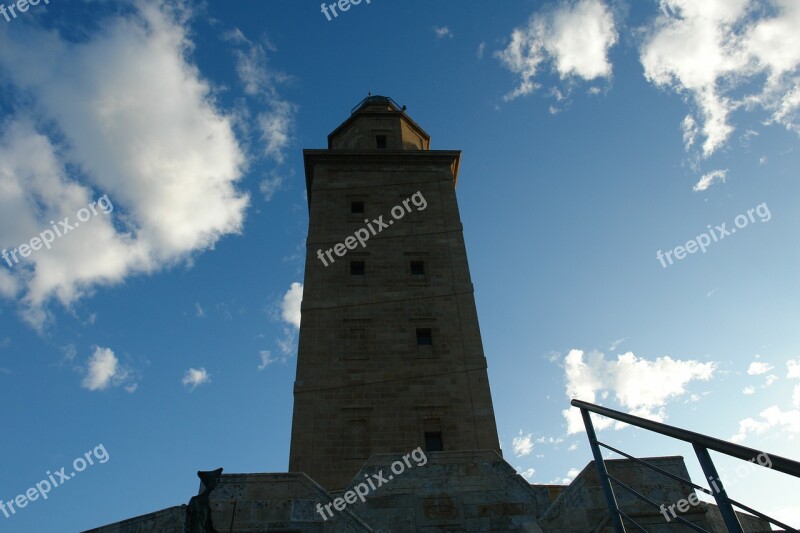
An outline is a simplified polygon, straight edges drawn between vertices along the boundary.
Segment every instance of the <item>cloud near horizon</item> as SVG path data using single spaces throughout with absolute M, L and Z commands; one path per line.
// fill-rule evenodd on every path
M 583 350 L 572 349 L 564 359 L 567 397 L 595 403 L 598 395 L 604 398 L 611 393 L 624 410 L 636 416 L 663 422 L 666 418 L 666 404 L 688 393 L 687 385 L 694 380 L 709 381 L 712 377 L 718 365 L 713 362 L 703 363 L 692 360 L 676 360 L 669 357 L 660 357 L 654 360 L 640 358 L 629 352 L 617 356 L 616 360 L 606 360 L 604 354 L 593 351 L 586 356 Z M 567 434 L 573 434 L 585 431 L 579 408 L 571 408 L 561 412 L 567 421 Z M 595 428 L 599 430 L 613 426 L 618 430 L 626 426 L 606 418 L 593 418 Z

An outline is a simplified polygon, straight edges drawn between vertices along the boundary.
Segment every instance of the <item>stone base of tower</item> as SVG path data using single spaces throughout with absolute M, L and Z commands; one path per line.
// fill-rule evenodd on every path
M 353 489 L 362 482 L 369 488 L 363 499 L 345 498 L 348 491 L 328 492 L 303 473 L 221 475 L 219 484 L 211 494 L 211 508 L 214 527 L 220 533 L 250 533 L 270 531 L 315 532 L 496 532 L 577 533 L 613 531 L 594 464 L 590 462 L 570 485 L 530 485 L 495 451 L 428 452 L 425 465 L 407 461 L 401 474 L 393 474 L 392 465 L 404 457 L 396 454 L 375 455 L 366 462 L 349 487 Z M 628 460 L 607 461 L 609 473 L 659 502 L 677 502 L 692 493 L 692 488 L 651 472 Z M 88 533 L 182 533 L 184 529 L 185 504 L 92 530 Z M 673 521 L 668 523 L 658 511 L 619 490 L 618 501 L 622 509 L 651 532 L 681 531 L 687 528 Z M 680 516 L 709 531 L 726 531 L 716 507 L 701 503 Z M 659 457 L 645 460 L 674 474 L 689 478 L 682 457 Z M 739 515 L 745 532 L 770 531 L 767 523 L 746 515 Z M 365 483 L 370 478 L 374 489 Z

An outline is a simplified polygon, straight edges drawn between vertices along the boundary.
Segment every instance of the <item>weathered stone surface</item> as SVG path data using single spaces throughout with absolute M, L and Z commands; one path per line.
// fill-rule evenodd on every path
M 183 533 L 185 520 L 186 505 L 181 505 L 126 520 L 87 531 L 84 533 L 150 533 L 154 532 L 163 533 Z
M 613 533 L 610 517 L 594 462 L 588 464 L 569 486 L 565 487 L 549 508 L 539 518 L 538 522 L 544 532 L 581 533 L 589 531 Z M 630 460 L 606 460 L 608 473 L 658 504 L 671 505 L 696 493 L 693 488 Z M 616 487 L 615 494 L 619 507 L 650 533 L 683 531 L 689 529 L 675 520 L 668 522 L 660 512 L 622 488 Z M 709 531 L 723 533 L 727 531 L 720 518 L 716 506 L 700 502 L 686 513 L 678 513 L 682 518 Z M 665 457 L 641 458 L 647 462 L 684 479 L 691 479 L 681 456 Z M 740 520 L 746 532 L 770 531 L 766 522 L 740 514 Z

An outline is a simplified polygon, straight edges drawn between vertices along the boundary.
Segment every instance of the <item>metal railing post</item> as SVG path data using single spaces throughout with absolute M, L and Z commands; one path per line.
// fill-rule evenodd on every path
M 589 441 L 599 475 L 600 481 L 611 516 L 611 520 L 617 533 L 627 533 L 621 518 L 615 496 L 611 486 L 607 471 L 597 440 L 594 428 L 590 417 L 590 413 L 585 409 L 581 409 L 581 414 L 583 418 Z
M 727 528 L 730 533 L 743 533 L 743 529 L 729 500 L 721 479 L 706 448 L 694 443 L 692 444 L 706 478 L 710 485 L 712 494 L 716 501 L 719 510 Z

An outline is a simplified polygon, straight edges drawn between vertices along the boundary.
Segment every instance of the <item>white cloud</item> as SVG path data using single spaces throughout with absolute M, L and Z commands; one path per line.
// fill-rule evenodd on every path
M 523 471 L 519 471 L 519 469 L 518 468 L 518 473 L 525 479 L 526 479 L 529 483 L 535 474 L 535 470 L 532 468 L 528 468 L 527 470 Z
M 303 292 L 303 284 L 294 281 L 287 292 L 284 296 L 281 305 L 281 316 L 284 321 L 294 327 L 299 329 L 301 321 L 301 307 Z
M 280 189 L 283 183 L 284 179 L 282 175 L 272 171 L 269 178 L 266 178 L 260 182 L 259 189 L 263 196 L 265 201 L 268 202 L 272 199 L 273 195 Z
M 558 479 L 558 478 L 552 481 L 551 484 L 559 484 L 568 485 L 580 474 L 580 470 L 576 468 L 571 468 L 566 475 L 566 477 Z
M 569 447 L 567 451 L 573 451 L 577 450 L 578 446 L 578 444 L 576 443 L 572 443 Z
M 261 364 L 256 367 L 260 371 L 264 370 L 268 366 L 272 363 L 276 362 L 278 360 L 271 357 L 271 351 L 263 350 L 259 352 Z
M 657 86 L 668 88 L 687 97 L 698 111 L 701 123 L 698 130 L 706 138 L 701 147 L 703 157 L 708 157 L 724 145 L 734 130 L 729 116 L 738 109 L 752 110 L 759 109 L 767 112 L 766 123 L 778 123 L 791 130 L 800 132 L 800 35 L 796 30 L 800 23 L 800 4 L 793 0 L 712 0 L 701 2 L 690 0 L 664 0 L 680 14 L 674 17 L 654 19 L 640 51 L 640 61 L 644 67 L 646 79 Z
M 193 391 L 197 386 L 211 382 L 210 374 L 208 374 L 204 367 L 198 368 L 200 369 L 191 368 L 186 371 L 182 380 L 182 385 L 189 387 Z
M 606 361 L 602 353 L 592 351 L 585 360 L 583 350 L 572 349 L 564 359 L 567 396 L 592 403 L 596 402 L 597 395 L 609 391 L 614 393 L 616 399 L 629 413 L 662 422 L 666 417 L 665 405 L 670 401 L 688 393 L 686 387 L 692 380 L 710 380 L 716 368 L 715 362 L 703 363 L 692 360 L 674 360 L 669 357 L 660 357 L 652 361 L 636 357 L 632 352 L 618 355 L 616 361 Z M 577 407 L 562 411 L 567 421 L 569 435 L 584 431 L 583 420 Z M 612 420 L 593 416 L 596 429 L 604 429 L 612 425 Z M 615 423 L 617 429 L 625 426 Z
M 200 318 L 204 318 L 206 316 L 204 311 L 202 307 L 200 306 L 199 302 L 195 302 L 195 316 Z
M 742 394 L 747 395 L 751 395 L 755 393 L 755 387 L 751 386 L 747 386 L 742 390 Z
M 264 148 L 265 154 L 271 157 L 278 162 L 283 162 L 284 158 L 284 152 L 291 142 L 290 131 L 293 121 L 294 106 L 285 102 L 275 102 L 271 111 L 259 114 L 258 119 L 258 123 L 261 133 L 261 138 L 264 144 Z
M 433 30 L 437 38 L 441 39 L 445 37 L 454 37 L 451 31 L 446 25 L 441 27 L 434 27 Z
M 485 42 L 481 42 L 478 47 L 476 54 L 477 55 L 477 59 L 480 60 L 483 58 L 486 45 L 486 43 Z
M 777 375 L 771 374 L 765 378 L 765 382 L 762 388 L 767 388 L 771 386 L 776 381 L 779 379 Z
M 99 285 L 113 285 L 136 273 L 151 273 L 213 247 L 223 235 L 240 232 L 249 198 L 235 188 L 246 160 L 233 132 L 232 120 L 217 109 L 209 85 L 187 59 L 190 46 L 182 20 L 163 4 L 140 2 L 135 13 L 106 20 L 102 30 L 76 41 L 63 39 L 56 33 L 29 26 L 17 26 L 12 34 L 0 31 L 0 81 L 14 93 L 24 94 L 27 104 L 19 106 L 0 132 L 0 247 L 15 247 L 50 227 L 49 220 L 75 219 L 76 211 L 105 193 L 115 208 L 111 214 L 100 214 L 55 242 L 51 249 L 38 251 L 8 274 L 0 273 L 0 293 L 18 300 L 24 319 L 40 330 L 48 319 L 47 303 L 54 298 L 67 307 Z M 31 50 L 37 50 L 38 61 L 18 61 Z M 45 119 L 35 123 L 31 116 Z
M 280 361 L 285 362 L 287 357 L 292 355 L 297 350 L 298 330 L 286 327 L 283 330 L 283 336 L 275 341 L 284 357 Z
M 277 307 L 277 317 L 285 324 L 282 329 L 282 336 L 275 341 L 282 356 L 278 358 L 272 358 L 270 362 L 279 362 L 284 363 L 296 352 L 297 348 L 298 334 L 301 321 L 301 308 L 303 292 L 303 284 L 298 282 L 293 282 Z
M 565 440 L 561 437 L 538 437 L 535 442 L 541 444 L 549 444 L 556 445 L 561 443 Z
M 761 362 L 753 362 L 748 366 L 747 374 L 752 375 L 760 375 L 770 371 L 775 367 L 767 363 Z
M 613 16 L 607 5 L 602 0 L 577 0 L 560 4 L 556 8 L 533 14 L 525 26 L 513 30 L 507 47 L 495 54 L 507 69 L 520 77 L 520 84 L 503 98 L 509 100 L 529 94 L 541 85 L 534 81 L 543 62 L 550 61 L 562 80 L 569 78 L 578 78 L 589 81 L 598 78 L 610 78 L 613 69 L 608 58 L 608 52 L 618 39 Z
M 800 379 L 800 361 L 793 360 L 789 360 L 786 362 L 787 370 L 787 379 Z M 792 398 L 792 405 L 800 410 L 800 383 L 794 386 Z
M 81 383 L 82 388 L 92 391 L 99 391 L 108 389 L 110 387 L 125 385 L 125 389 L 129 392 L 135 391 L 137 387 L 136 383 L 132 381 L 132 374 L 130 370 L 119 363 L 118 359 L 110 348 L 101 347 L 97 346 L 88 360 L 86 374 Z
M 739 422 L 739 430 L 737 434 L 733 436 L 731 440 L 736 443 L 744 441 L 749 434 L 761 435 L 771 430 L 775 430 L 781 433 L 785 433 L 789 439 L 793 439 L 796 435 L 800 434 L 800 410 L 794 410 L 782 411 L 778 406 L 774 405 L 760 412 L 760 421 L 749 417 Z
M 513 438 L 512 445 L 513 453 L 518 457 L 529 455 L 533 450 L 532 434 L 523 435 L 521 429 L 519 436 Z
M 726 182 L 728 170 L 715 170 L 705 174 L 701 178 L 693 187 L 693 191 L 700 192 L 707 190 L 714 182 Z
M 609 351 L 612 352 L 616 350 L 622 342 L 624 342 L 627 338 L 628 337 L 623 337 L 612 342 L 611 346 L 609 347 Z
M 14 276 L 3 267 L 0 271 L 0 297 L 11 299 L 14 299 L 19 290 L 19 284 Z
M 694 117 L 689 113 L 684 119 L 682 123 L 683 136 L 684 146 L 687 151 L 693 146 L 699 133 L 699 129 Z

